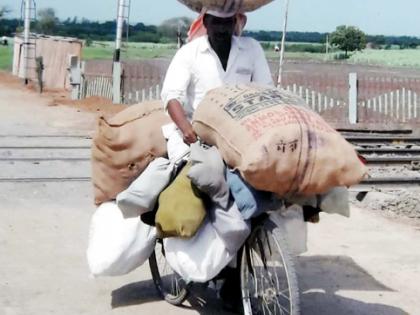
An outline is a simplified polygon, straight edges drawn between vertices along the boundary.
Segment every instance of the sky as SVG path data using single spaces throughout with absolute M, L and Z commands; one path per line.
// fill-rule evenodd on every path
M 420 36 L 420 0 L 400 0 L 396 1 L 386 0 L 290 0 L 288 31 L 297 31 L 333 32 L 338 25 L 351 25 L 356 26 L 366 33 L 372 35 L 399 35 Z M 100 21 L 110 20 L 116 18 L 117 4 L 118 0 L 35 0 L 38 9 L 49 7 L 54 8 L 58 17 L 62 19 L 75 16 L 91 20 Z M 166 19 L 179 16 L 195 17 L 197 15 L 175 0 L 131 0 L 130 23 L 140 22 L 157 25 Z M 281 30 L 283 24 L 284 0 L 275 0 L 259 10 L 248 14 L 248 23 L 245 29 L 252 30 Z M 20 8 L 21 0 L 0 0 L 0 6 L 6 6 L 12 10 L 8 17 L 20 17 Z

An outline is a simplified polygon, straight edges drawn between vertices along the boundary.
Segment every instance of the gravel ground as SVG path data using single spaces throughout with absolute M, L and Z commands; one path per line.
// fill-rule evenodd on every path
M 364 199 L 360 202 L 355 199 L 350 200 L 352 204 L 361 208 L 379 212 L 388 217 L 395 218 L 408 218 L 414 225 L 420 225 L 420 189 L 416 190 L 405 190 L 402 189 L 398 190 L 394 190 L 380 191 L 380 190 L 369 192 Z
M 387 167 L 380 165 L 376 166 L 370 166 L 369 169 L 369 176 L 376 178 L 383 177 L 420 177 L 420 173 L 418 169 L 418 165 L 411 165 L 389 166 Z

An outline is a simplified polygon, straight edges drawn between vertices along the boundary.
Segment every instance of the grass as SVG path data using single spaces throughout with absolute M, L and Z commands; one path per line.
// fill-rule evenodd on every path
M 176 45 L 172 44 L 164 44 L 142 43 L 130 43 L 124 47 L 123 47 L 121 55 L 123 59 L 141 59 L 164 58 L 170 58 L 175 54 L 176 50 Z M 94 42 L 91 46 L 83 48 L 82 57 L 84 60 L 101 59 L 110 59 L 113 57 L 114 49 L 114 42 Z
M 286 50 L 285 55 L 285 59 L 292 59 L 313 60 L 325 60 L 325 54 L 318 53 L 298 52 L 287 52 Z M 278 60 L 279 58 L 279 52 L 276 52 L 272 50 L 265 50 L 265 54 L 267 59 L 271 59 Z
M 382 50 L 366 49 L 365 51 L 353 53 L 349 60 L 350 63 L 362 64 L 377 65 L 393 67 L 413 67 L 420 68 L 420 49 L 406 49 L 402 50 L 398 49 L 388 50 Z
M 12 71 L 13 55 L 13 44 L 9 43 L 9 45 L 7 46 L 0 46 L 0 70 Z

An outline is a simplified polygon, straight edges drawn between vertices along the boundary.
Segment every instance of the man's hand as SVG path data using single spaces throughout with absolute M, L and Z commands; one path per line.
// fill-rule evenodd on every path
M 183 134 L 183 139 L 185 143 L 189 145 L 195 143 L 197 140 L 197 136 L 194 131 L 190 123 L 189 128 L 186 128 L 186 130 L 181 130 Z
M 168 102 L 168 112 L 171 118 L 175 123 L 182 133 L 184 142 L 189 145 L 197 141 L 197 136 L 194 131 L 191 124 L 186 117 L 183 109 L 181 104 L 177 100 L 173 99 Z

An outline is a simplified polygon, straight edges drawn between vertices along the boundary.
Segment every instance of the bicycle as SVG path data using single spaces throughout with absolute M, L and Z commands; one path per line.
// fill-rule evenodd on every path
M 252 221 L 252 232 L 238 253 L 238 259 L 240 271 L 241 292 L 244 315 L 277 314 L 300 315 L 300 309 L 299 292 L 295 268 L 282 228 L 271 219 L 269 214 L 265 213 Z M 169 267 L 165 259 L 165 252 L 162 240 L 158 240 L 154 251 L 149 260 L 149 264 L 155 286 L 160 296 L 170 304 L 179 306 L 187 299 L 189 292 L 189 285 Z

